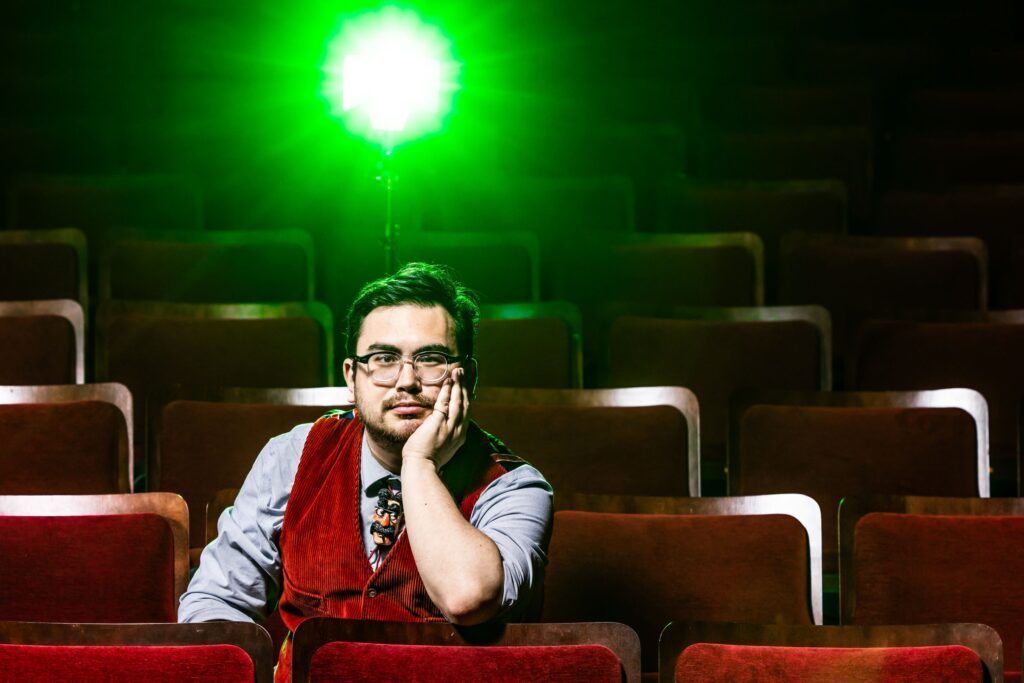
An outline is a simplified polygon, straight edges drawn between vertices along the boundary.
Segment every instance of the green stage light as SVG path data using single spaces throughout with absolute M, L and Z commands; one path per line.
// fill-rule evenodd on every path
M 424 22 L 415 12 L 395 7 L 386 8 L 345 20 L 336 36 L 330 41 L 323 67 L 323 94 L 331 106 L 332 114 L 344 120 L 350 131 L 381 144 L 388 153 L 396 144 L 439 130 L 451 108 L 452 95 L 458 89 L 457 78 L 458 66 L 453 57 L 450 42 L 437 27 Z

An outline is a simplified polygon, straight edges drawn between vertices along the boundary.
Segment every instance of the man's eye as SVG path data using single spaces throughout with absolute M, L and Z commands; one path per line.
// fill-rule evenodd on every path
M 440 354 L 422 354 L 415 359 L 417 363 L 422 366 L 436 366 L 445 364 L 446 360 L 444 356 Z
M 379 354 L 374 357 L 374 361 L 379 364 L 384 365 L 392 365 L 399 362 L 399 356 L 396 354 L 387 353 L 383 354 Z

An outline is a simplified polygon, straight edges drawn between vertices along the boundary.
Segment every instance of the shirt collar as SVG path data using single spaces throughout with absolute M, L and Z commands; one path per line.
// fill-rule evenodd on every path
M 367 440 L 364 435 L 362 440 L 360 458 L 360 475 L 363 485 L 364 495 L 368 497 L 375 497 L 379 491 L 389 479 L 399 477 L 385 468 L 372 456 Z

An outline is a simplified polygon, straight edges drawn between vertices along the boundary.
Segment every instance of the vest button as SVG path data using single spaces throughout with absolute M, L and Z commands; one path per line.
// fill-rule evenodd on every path
M 377 591 L 372 588 L 367 591 L 367 596 L 370 598 L 375 598 L 377 595 Z

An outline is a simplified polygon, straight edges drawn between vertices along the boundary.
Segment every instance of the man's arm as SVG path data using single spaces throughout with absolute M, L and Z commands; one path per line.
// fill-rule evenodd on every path
M 282 524 L 285 507 L 302 447 L 311 425 L 301 425 L 290 432 L 270 440 L 258 456 L 233 505 L 223 512 L 218 522 L 218 536 L 202 553 L 199 568 L 179 603 L 178 620 L 183 623 L 220 620 L 241 621 L 264 620 L 272 609 L 281 592 L 281 562 L 276 540 Z
M 471 525 L 462 515 L 437 472 L 464 443 L 468 419 L 468 395 L 460 383 L 465 371 L 458 368 L 439 393 L 433 411 L 407 441 L 403 450 L 401 475 L 406 531 L 419 573 L 430 598 L 452 623 L 470 625 L 486 621 L 501 611 L 505 577 L 501 555 L 496 544 L 485 534 Z

